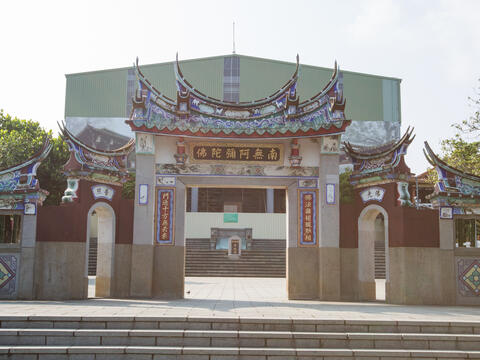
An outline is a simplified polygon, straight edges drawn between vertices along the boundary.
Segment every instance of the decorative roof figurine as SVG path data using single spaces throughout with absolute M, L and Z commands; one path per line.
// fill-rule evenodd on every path
M 63 167 L 64 173 L 67 177 L 68 187 L 61 202 L 70 202 L 77 199 L 76 191 L 78 188 L 78 180 L 84 179 L 106 184 L 119 185 L 126 181 L 129 175 L 127 168 L 127 158 L 129 154 L 134 148 L 135 141 L 132 139 L 125 145 L 118 149 L 107 151 L 102 151 L 94 149 L 84 144 L 67 129 L 64 124 L 59 125 L 62 137 L 69 147 L 70 153 L 70 157 L 67 163 Z
M 37 170 L 41 163 L 48 155 L 52 148 L 50 141 L 47 137 L 41 149 L 30 158 L 24 162 L 0 171 L 0 209 L 19 210 L 23 210 L 27 214 L 36 214 L 36 205 L 41 205 L 49 193 L 45 190 L 41 189 L 37 177 Z
M 429 146 L 428 142 L 424 141 L 425 147 L 424 154 L 428 162 L 436 169 L 438 176 L 438 180 L 434 188 L 434 192 L 427 197 L 431 202 L 434 207 L 447 206 L 453 206 L 461 209 L 454 211 L 457 213 L 464 213 L 468 212 L 474 208 L 478 208 L 473 212 L 477 212 L 480 208 L 480 177 L 475 175 L 464 172 L 449 165 L 438 157 Z
M 212 138 L 267 139 L 308 137 L 341 134 L 351 122 L 344 117 L 345 100 L 343 96 L 343 76 L 336 63 L 332 77 L 326 86 L 316 95 L 306 101 L 300 102 L 296 92 L 299 69 L 299 59 L 297 54 L 297 67 L 290 80 L 285 85 L 268 97 L 250 102 L 235 103 L 212 98 L 195 89 L 185 78 L 180 68 L 177 56 L 174 68 L 177 88 L 177 96 L 175 100 L 168 98 L 155 88 L 138 67 L 138 58 L 134 66 L 138 82 L 138 88 L 133 99 L 133 109 L 128 123 L 133 131 L 148 132 L 159 134 L 193 137 Z
M 344 142 L 345 151 L 351 158 L 354 166 L 350 181 L 353 185 L 358 187 L 369 186 L 373 184 L 377 184 L 388 183 L 397 180 L 407 181 L 414 175 L 410 172 L 410 168 L 406 164 L 404 158 L 408 147 L 416 136 L 412 136 L 414 128 L 409 127 L 401 139 L 396 142 L 391 142 L 382 146 L 371 148 L 369 147 L 355 148 L 349 143 Z

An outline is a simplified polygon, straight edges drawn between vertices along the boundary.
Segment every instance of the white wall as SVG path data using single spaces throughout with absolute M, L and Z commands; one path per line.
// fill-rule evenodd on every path
M 227 228 L 252 228 L 252 235 L 253 239 L 286 239 L 286 214 L 250 213 L 238 213 L 238 223 L 223 223 L 223 217 L 224 213 L 188 212 L 187 211 L 185 221 L 185 238 L 210 238 L 210 228 L 214 227 Z

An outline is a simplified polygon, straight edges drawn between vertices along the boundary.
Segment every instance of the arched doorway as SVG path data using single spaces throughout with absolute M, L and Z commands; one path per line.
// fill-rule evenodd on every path
M 388 237 L 388 215 L 383 207 L 376 205 L 369 205 L 361 211 L 358 221 L 358 260 L 359 300 L 386 300 L 389 277 Z M 377 263 L 377 272 L 375 266 L 375 255 L 377 255 L 377 262 L 382 250 L 384 251 L 385 267 L 385 280 L 379 278 L 379 269 Z M 384 244 L 384 249 L 379 243 L 383 238 Z
M 88 213 L 87 228 L 87 233 L 86 274 L 89 278 L 89 297 L 108 297 L 112 295 L 113 283 L 114 261 L 115 231 L 115 213 L 113 209 L 109 204 L 102 202 L 96 202 L 90 209 Z M 94 242 L 96 238 L 96 256 L 91 256 L 91 249 Z M 89 276 L 89 268 L 92 275 L 92 269 L 96 270 L 94 277 Z

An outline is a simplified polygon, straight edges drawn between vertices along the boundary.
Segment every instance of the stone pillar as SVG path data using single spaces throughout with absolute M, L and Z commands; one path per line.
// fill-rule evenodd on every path
M 287 190 L 287 247 L 287 292 L 288 298 L 292 300 L 315 299 L 318 297 L 318 247 L 301 247 L 299 243 L 298 196 L 298 184 L 296 180 L 295 182 L 289 186 Z
M 21 232 L 22 236 L 20 244 L 21 248 L 21 254 L 19 264 L 19 273 L 16 275 L 19 276 L 18 283 L 18 292 L 17 299 L 33 299 L 34 295 L 34 269 L 35 257 L 36 235 L 37 215 L 22 215 Z
M 329 136 L 320 138 L 319 175 L 319 199 L 320 203 L 319 208 L 319 276 L 319 296 L 320 300 L 340 300 L 341 294 L 340 288 L 341 268 L 340 264 L 339 231 L 340 222 L 339 203 L 339 136 Z
M 268 188 L 267 187 L 266 192 L 267 207 L 266 212 L 269 213 L 274 213 L 274 189 L 272 188 Z
M 95 287 L 95 295 L 98 297 L 109 297 L 113 295 L 112 292 L 114 260 L 115 232 L 115 216 L 113 209 L 109 209 L 104 206 L 99 206 L 95 209 L 98 215 L 97 256 L 97 265 Z
M 173 238 L 170 244 L 155 244 L 155 251 L 153 271 L 153 287 L 152 294 L 154 298 L 165 299 L 182 299 L 184 296 L 184 283 L 185 233 L 184 229 L 185 223 L 186 197 L 186 187 L 177 177 L 175 189 L 173 216 Z M 157 234 L 154 234 L 154 243 L 155 241 Z M 157 210 L 157 216 L 161 212 Z M 157 202 L 159 201 L 157 196 Z
M 196 187 L 192 187 L 191 190 L 191 207 L 190 211 L 193 212 L 198 212 L 198 188 Z
M 152 280 L 154 255 L 153 242 L 154 237 L 153 230 L 154 225 L 155 183 L 155 155 L 154 146 L 152 145 L 153 149 L 149 148 L 147 153 L 139 153 L 138 148 L 137 144 L 136 163 L 136 174 L 134 216 L 132 255 L 131 269 L 130 296 L 135 297 L 152 297 Z M 140 185 L 146 185 L 148 189 L 146 204 L 139 204 L 139 189 Z M 150 144 L 154 144 L 153 135 L 145 135 L 151 137 Z

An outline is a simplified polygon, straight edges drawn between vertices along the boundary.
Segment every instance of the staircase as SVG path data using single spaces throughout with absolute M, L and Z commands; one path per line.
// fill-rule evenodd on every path
M 286 261 L 286 247 L 285 240 L 253 240 L 253 245 L 251 250 L 242 250 L 240 258 L 235 259 L 229 258 L 227 250 L 211 250 L 208 239 L 186 239 L 186 246 L 185 271 L 185 276 L 190 277 L 196 276 L 201 277 L 285 277 Z
M 375 279 L 385 279 L 386 277 L 386 265 L 385 246 L 385 242 L 383 239 L 380 241 L 375 241 L 374 259 L 375 263 Z
M 310 319 L 226 318 L 158 317 L 42 316 L 2 316 L 0 320 L 0 358 L 40 360 L 55 359 L 83 359 L 104 360 L 115 359 L 148 360 L 173 359 L 218 360 L 223 359 L 274 360 L 301 359 L 306 360 L 325 359 L 443 359 L 448 358 L 463 359 L 480 357 L 480 322 L 450 322 L 409 320 L 405 321 Z
M 88 276 L 95 276 L 96 274 L 97 257 L 98 243 L 98 239 L 96 238 L 90 238 L 89 240 L 88 261 Z

